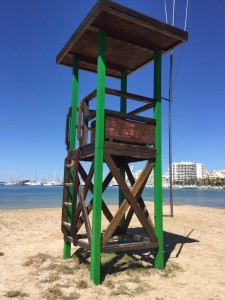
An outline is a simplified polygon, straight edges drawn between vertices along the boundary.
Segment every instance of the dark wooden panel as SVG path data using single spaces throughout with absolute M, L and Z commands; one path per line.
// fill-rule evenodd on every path
M 107 116 L 105 119 L 105 139 L 107 140 L 111 140 L 124 143 L 144 145 L 154 145 L 155 141 L 155 136 L 154 134 L 155 130 L 155 126 L 153 125 L 136 122 L 135 122 L 128 120 L 124 120 L 120 118 L 111 117 Z M 92 128 L 92 136 L 91 141 L 93 142 L 95 138 L 95 128 Z M 91 126 L 95 126 L 95 122 L 93 122 Z

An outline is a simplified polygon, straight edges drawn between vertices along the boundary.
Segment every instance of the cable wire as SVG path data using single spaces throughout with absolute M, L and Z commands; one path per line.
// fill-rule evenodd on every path
M 188 10 L 189 1 L 187 0 L 186 4 L 186 8 L 185 19 L 184 27 L 184 31 L 186 31 L 187 24 Z
M 165 12 L 166 22 L 168 25 L 168 20 L 167 9 L 166 0 L 164 0 L 164 6 Z

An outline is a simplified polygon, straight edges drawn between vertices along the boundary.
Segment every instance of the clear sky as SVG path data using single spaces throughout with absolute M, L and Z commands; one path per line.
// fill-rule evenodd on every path
M 64 143 L 65 117 L 70 104 L 71 90 L 71 69 L 67 67 L 56 65 L 55 60 L 56 56 L 96 1 L 92 0 L 77 1 L 73 0 L 19 0 L 0 0 L 0 19 L 0 52 L 0 99 L 1 103 L 0 112 L 1 143 L 0 152 L 0 181 L 8 181 L 12 175 L 20 179 L 35 178 L 37 173 L 38 179 L 48 178 L 53 175 L 54 169 L 58 177 L 63 178 L 63 165 L 66 152 Z M 225 29 L 225 0 L 211 1 L 199 1 L 189 0 L 189 7 L 187 23 L 187 30 L 189 34 L 189 41 L 174 52 L 173 132 L 173 161 L 187 161 L 202 162 L 209 171 L 216 169 L 225 169 L 225 61 L 224 57 L 225 49 L 224 33 Z M 119 0 L 115 1 L 160 20 L 165 22 L 164 0 Z M 152 97 L 152 65 L 128 77 L 128 91 Z M 167 124 L 168 104 L 163 102 L 163 173 L 168 169 L 168 133 Z M 85 72 L 80 72 L 80 82 L 79 97 L 84 96 L 95 88 L 96 75 Z M 175 25 L 183 30 L 186 0 L 178 0 L 176 8 Z M 168 66 L 169 56 L 165 55 L 163 59 L 163 89 L 162 96 L 168 97 Z M 172 15 L 171 6 L 172 0 L 167 0 L 167 5 L 170 24 Z M 107 85 L 117 87 L 118 83 L 113 80 L 107 80 Z

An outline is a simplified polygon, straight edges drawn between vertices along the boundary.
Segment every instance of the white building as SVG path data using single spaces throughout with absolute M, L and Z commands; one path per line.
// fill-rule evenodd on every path
M 173 181 L 182 181 L 192 179 L 201 179 L 203 178 L 204 170 L 204 166 L 202 163 L 186 162 L 177 162 L 172 164 L 172 169 Z

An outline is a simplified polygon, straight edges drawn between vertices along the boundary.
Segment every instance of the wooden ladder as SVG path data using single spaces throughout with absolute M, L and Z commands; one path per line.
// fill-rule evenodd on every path
M 74 158 L 71 157 L 70 153 L 68 153 L 68 155 L 65 160 L 64 165 L 64 176 L 63 191 L 62 212 L 61 225 L 61 229 L 64 235 L 64 240 L 73 243 L 73 239 L 71 235 L 71 228 L 72 216 L 73 208 L 72 210 L 73 205 L 74 185 Z

